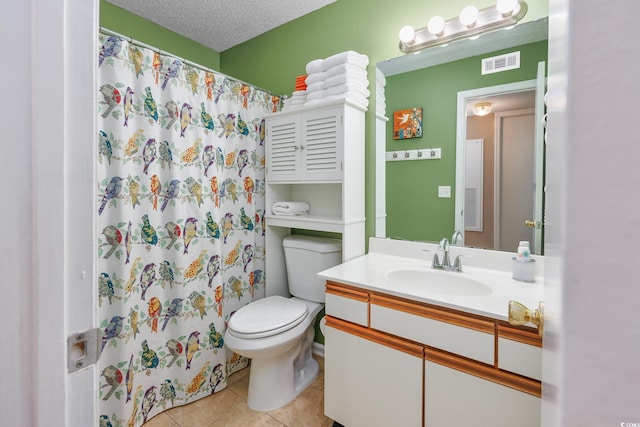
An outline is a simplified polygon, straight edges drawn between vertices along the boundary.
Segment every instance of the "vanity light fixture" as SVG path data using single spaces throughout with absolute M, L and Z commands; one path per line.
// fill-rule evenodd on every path
M 415 52 L 426 48 L 445 44 L 458 39 L 469 38 L 491 31 L 507 27 L 512 27 L 525 16 L 528 9 L 526 2 L 522 0 L 497 0 L 496 5 L 479 10 L 474 6 L 468 6 L 463 9 L 459 16 L 445 21 L 441 16 L 435 16 L 430 19 L 426 27 L 415 29 L 410 26 L 403 27 L 400 32 L 400 50 L 405 53 Z
M 489 102 L 481 102 L 474 104 L 473 109 L 473 111 L 474 115 L 479 116 L 485 116 L 489 114 L 492 110 L 492 104 Z

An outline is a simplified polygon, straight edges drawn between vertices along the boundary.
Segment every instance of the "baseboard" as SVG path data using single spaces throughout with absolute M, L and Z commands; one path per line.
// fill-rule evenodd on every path
M 316 355 L 324 358 L 324 344 L 316 343 L 318 342 L 313 342 L 312 347 L 312 353 Z

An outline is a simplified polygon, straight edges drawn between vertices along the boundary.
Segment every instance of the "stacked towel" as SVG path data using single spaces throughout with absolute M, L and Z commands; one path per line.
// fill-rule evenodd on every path
M 311 105 L 338 99 L 348 99 L 368 108 L 368 99 L 370 95 L 368 88 L 369 84 L 366 69 L 369 62 L 368 57 L 353 51 L 346 51 L 326 58 L 312 61 L 307 64 L 306 69 L 308 74 L 305 81 L 307 85 L 306 92 L 307 97 L 304 105 Z
M 306 90 L 307 86 L 306 81 L 305 81 L 307 76 L 306 75 L 303 75 L 296 77 L 295 90 L 296 91 L 302 91 Z
M 386 106 L 385 93 L 386 79 L 383 73 L 376 67 L 376 116 L 384 117 L 386 113 Z
M 297 90 L 293 92 L 292 97 L 284 99 L 282 111 L 290 110 L 299 108 L 305 105 L 307 99 L 306 90 Z
M 309 203 L 303 202 L 283 201 L 283 202 L 275 202 L 272 208 L 272 212 L 276 215 L 304 215 L 308 214 L 310 207 Z

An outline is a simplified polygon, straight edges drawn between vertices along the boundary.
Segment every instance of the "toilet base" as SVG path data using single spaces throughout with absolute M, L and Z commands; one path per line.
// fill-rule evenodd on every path
M 311 357 L 311 344 L 313 340 L 313 328 L 309 328 L 306 332 L 302 342 L 292 348 L 286 356 L 288 360 L 283 364 L 283 354 L 277 357 L 252 359 L 251 363 L 247 403 L 250 408 L 257 411 L 269 411 L 282 407 L 293 400 L 317 378 L 319 371 L 319 366 L 316 360 Z

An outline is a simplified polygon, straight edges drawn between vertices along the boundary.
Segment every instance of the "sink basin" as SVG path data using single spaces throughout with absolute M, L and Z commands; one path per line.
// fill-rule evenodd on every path
M 401 290 L 417 294 L 430 293 L 434 293 L 442 295 L 465 296 L 484 296 L 492 293 L 492 289 L 488 286 L 481 282 L 457 272 L 443 272 L 424 267 L 409 268 L 393 269 L 386 274 L 386 279 L 390 281 L 392 285 Z

